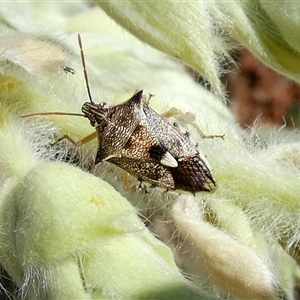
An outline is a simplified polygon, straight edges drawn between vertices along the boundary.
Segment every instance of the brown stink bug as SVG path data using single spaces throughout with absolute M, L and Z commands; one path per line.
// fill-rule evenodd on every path
M 97 131 L 75 143 L 67 134 L 55 141 L 53 145 L 66 138 L 77 147 L 97 137 L 99 145 L 95 160 L 95 164 L 105 161 L 111 162 L 139 179 L 152 186 L 179 193 L 188 192 L 193 194 L 203 191 L 213 192 L 216 188 L 216 182 L 212 175 L 210 166 L 197 147 L 197 143 L 190 138 L 189 134 L 175 123 L 171 123 L 163 116 L 154 111 L 145 100 L 142 90 L 137 91 L 129 100 L 117 105 L 109 106 L 104 102 L 97 104 L 93 102 L 90 91 L 80 35 L 78 35 L 78 39 L 88 95 L 90 101 L 83 104 L 82 109 L 82 114 L 75 114 L 54 112 L 28 114 L 22 117 L 38 115 L 74 115 L 86 117 L 90 120 L 90 123 Z

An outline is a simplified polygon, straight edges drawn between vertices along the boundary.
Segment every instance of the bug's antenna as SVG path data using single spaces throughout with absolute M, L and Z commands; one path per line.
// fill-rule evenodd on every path
M 61 115 L 76 116 L 87 117 L 83 114 L 76 113 L 60 112 L 40 112 L 36 113 L 32 113 L 21 115 L 21 118 L 26 118 L 34 116 L 38 116 L 53 115 Z
M 80 50 L 81 58 L 83 69 L 84 76 L 87 90 L 89 99 L 91 103 L 94 103 L 92 99 L 91 93 L 89 85 L 88 77 L 86 67 L 84 55 L 82 44 L 82 42 L 80 34 L 78 34 L 78 41 Z

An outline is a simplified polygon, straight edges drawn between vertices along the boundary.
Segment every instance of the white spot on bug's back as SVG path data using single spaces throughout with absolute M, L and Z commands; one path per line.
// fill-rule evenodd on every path
M 161 160 L 160 161 L 161 164 L 166 166 L 175 168 L 178 167 L 178 164 L 174 157 L 170 154 L 171 153 L 167 151 L 163 156 Z

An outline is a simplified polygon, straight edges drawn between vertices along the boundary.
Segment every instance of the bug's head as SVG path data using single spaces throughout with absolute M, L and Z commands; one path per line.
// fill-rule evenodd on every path
M 105 102 L 102 102 L 98 104 L 91 102 L 85 102 L 82 107 L 82 109 L 81 109 L 85 117 L 89 119 L 90 121 L 91 126 L 95 127 L 101 125 L 106 119 L 107 112 L 108 110 L 107 106 Z

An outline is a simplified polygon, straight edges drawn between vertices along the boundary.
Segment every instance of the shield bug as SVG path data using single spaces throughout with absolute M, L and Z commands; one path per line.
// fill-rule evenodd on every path
M 175 123 L 170 123 L 166 117 L 157 113 L 148 104 L 142 90 L 136 91 L 131 98 L 121 104 L 109 106 L 104 102 L 97 104 L 93 102 L 90 90 L 80 35 L 78 35 L 78 39 L 89 102 L 85 102 L 82 107 L 82 114 L 76 114 L 56 112 L 35 113 L 22 116 L 27 117 L 37 115 L 71 115 L 82 116 L 89 119 L 90 123 L 97 130 L 77 143 L 66 134 L 51 144 L 53 145 L 64 139 L 68 140 L 76 146 L 80 146 L 97 137 L 99 145 L 95 160 L 95 165 L 103 161 L 107 161 L 116 165 L 151 186 L 178 193 L 188 192 L 194 194 L 202 191 L 213 192 L 216 188 L 216 183 L 208 163 L 203 155 L 197 148 L 197 143 L 192 140 L 188 133 Z M 172 111 L 170 115 L 177 114 L 178 110 Z M 200 130 L 201 137 L 216 137 L 214 136 L 204 136 Z

